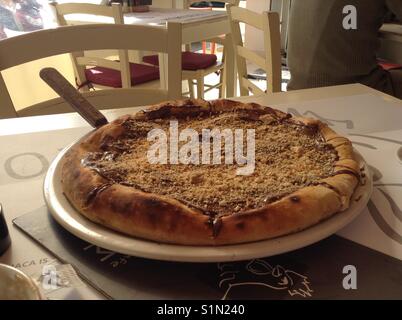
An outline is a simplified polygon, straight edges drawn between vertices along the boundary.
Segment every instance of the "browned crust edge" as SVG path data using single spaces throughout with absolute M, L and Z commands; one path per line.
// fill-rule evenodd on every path
M 92 169 L 81 165 L 81 160 L 88 151 L 95 151 L 106 135 L 117 137 L 123 133 L 122 123 L 129 118 L 140 119 L 152 119 L 169 116 L 181 117 L 202 112 L 228 111 L 238 109 L 259 109 L 266 108 L 254 103 L 246 104 L 229 100 L 217 100 L 210 102 L 199 100 L 182 100 L 163 103 L 153 106 L 132 116 L 123 116 L 97 130 L 72 147 L 63 158 L 62 169 L 62 182 L 64 193 L 75 208 L 90 220 L 120 232 L 133 236 L 160 242 L 188 245 L 223 245 L 249 242 L 272 238 L 296 232 L 314 225 L 338 212 L 343 211 L 349 207 L 351 197 L 359 182 L 360 170 L 359 165 L 355 158 L 351 142 L 346 138 L 339 135 L 321 121 L 304 118 L 293 119 L 304 124 L 317 127 L 324 140 L 333 146 L 338 153 L 339 158 L 335 166 L 335 175 L 319 181 L 317 185 L 305 187 L 279 200 L 257 209 L 225 216 L 214 222 L 209 216 L 174 199 L 164 196 L 142 192 L 133 188 L 117 184 L 111 184 Z M 269 109 L 279 118 L 289 117 L 286 113 L 273 109 Z

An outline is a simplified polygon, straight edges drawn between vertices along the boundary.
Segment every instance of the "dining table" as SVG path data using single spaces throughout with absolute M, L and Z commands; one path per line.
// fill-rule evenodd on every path
M 235 65 L 235 56 L 232 41 L 229 19 L 226 11 L 198 10 L 170 8 L 160 8 L 151 6 L 147 12 L 128 12 L 124 13 L 124 23 L 131 25 L 142 25 L 166 28 L 168 22 L 179 22 L 182 26 L 182 35 L 181 40 L 183 45 L 187 45 L 218 37 L 224 38 L 225 46 L 224 71 L 230 76 L 225 77 L 225 96 L 230 97 L 235 96 L 235 92 L 236 88 L 234 79 L 236 70 Z M 113 18 L 86 14 L 70 14 L 65 16 L 68 23 L 72 25 L 94 23 L 114 23 Z M 166 87 L 166 63 L 164 62 L 167 58 L 162 56 L 160 67 L 162 71 L 161 85 Z M 130 50 L 129 55 L 130 60 L 137 63 L 141 62 L 144 52 L 131 52 Z
M 43 271 L 50 267 L 60 270 L 70 285 L 58 289 L 45 291 L 48 299 L 83 299 L 130 298 L 134 299 L 183 298 L 211 298 L 212 287 L 218 298 L 227 298 L 228 291 L 219 291 L 223 282 L 207 279 L 202 268 L 215 268 L 225 270 L 223 264 L 200 266 L 204 264 L 169 263 L 118 255 L 71 236 L 49 217 L 43 195 L 43 180 L 50 165 L 59 152 L 92 129 L 77 113 L 5 119 L 0 120 L 0 200 L 9 229 L 12 245 L 0 258 L 0 262 L 17 267 L 29 275 L 38 279 L 44 276 Z M 373 190 L 370 201 L 357 218 L 331 238 L 293 254 L 294 264 L 292 274 L 304 275 L 304 280 L 310 277 L 309 290 L 281 292 L 280 299 L 301 298 L 339 298 L 346 294 L 356 297 L 382 298 L 392 294 L 402 299 L 402 172 L 402 101 L 360 84 L 346 85 L 232 98 L 242 102 L 253 102 L 276 108 L 294 115 L 319 119 L 335 130 L 347 136 L 368 164 L 373 180 Z M 361 274 L 359 288 L 366 286 L 362 279 L 367 276 L 373 284 L 359 296 L 353 296 L 353 292 L 343 291 L 340 284 L 330 282 L 340 277 L 328 273 L 316 275 L 325 269 L 325 257 L 344 264 L 359 264 L 358 270 Z M 139 111 L 142 107 L 102 111 L 109 121 L 122 115 Z M 92 259 L 113 269 L 117 279 L 111 273 L 105 278 L 105 272 L 98 272 L 102 280 L 95 277 L 96 267 L 90 265 Z M 172 294 L 176 286 L 169 286 L 169 278 L 178 272 L 185 278 L 177 283 L 179 293 Z M 119 268 L 126 268 L 126 277 L 135 278 L 130 284 L 119 273 Z M 125 281 L 124 286 L 108 292 L 115 283 Z M 265 265 L 278 263 L 275 257 L 267 257 Z M 282 263 L 291 263 L 291 256 L 285 254 Z M 373 270 L 383 266 L 375 266 L 382 261 L 387 268 L 380 270 Z M 70 240 L 64 242 L 59 238 L 58 233 Z M 349 253 L 341 258 L 342 250 Z M 387 284 L 385 291 L 378 289 Z M 358 250 L 352 255 L 348 250 Z M 265 264 L 258 259 L 258 266 Z M 308 263 L 310 257 L 314 262 Z M 357 262 L 352 259 L 363 259 Z M 185 286 L 193 281 L 193 285 Z M 105 286 L 102 281 L 110 284 Z

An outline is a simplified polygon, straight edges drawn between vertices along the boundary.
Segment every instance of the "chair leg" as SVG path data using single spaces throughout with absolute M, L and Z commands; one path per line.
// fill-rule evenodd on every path
M 204 99 L 204 77 L 202 74 L 201 76 L 197 78 L 197 98 L 200 99 Z
M 227 69 L 225 66 L 225 47 L 223 47 L 222 54 L 222 63 L 224 64 L 224 68 L 220 70 L 219 81 L 220 85 L 219 90 L 219 98 L 225 98 L 226 96 L 226 85 Z
M 190 79 L 188 81 L 188 85 L 190 97 L 192 99 L 196 98 L 195 97 L 195 93 L 194 88 L 193 81 L 194 80 Z
M 219 81 L 220 85 L 219 90 L 219 98 L 221 98 L 221 99 L 226 97 L 226 93 L 225 91 L 226 87 L 225 87 L 227 72 L 226 74 L 225 69 L 222 69 L 219 76 Z

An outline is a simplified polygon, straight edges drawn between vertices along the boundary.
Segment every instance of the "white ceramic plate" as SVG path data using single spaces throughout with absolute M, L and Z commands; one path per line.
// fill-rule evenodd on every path
M 372 190 L 372 177 L 360 154 L 356 153 L 361 162 L 365 167 L 366 183 L 358 187 L 354 195 L 349 209 L 326 220 L 314 226 L 297 233 L 273 239 L 237 245 L 215 246 L 190 246 L 165 244 L 132 237 L 114 231 L 90 221 L 74 209 L 63 194 L 61 183 L 61 158 L 70 147 L 66 147 L 56 158 L 52 163 L 47 173 L 44 184 L 44 196 L 50 212 L 57 222 L 74 235 L 90 243 L 106 249 L 128 255 L 146 258 L 170 261 L 191 262 L 214 262 L 237 261 L 272 256 L 304 247 L 319 241 L 335 233 L 348 224 L 362 212 L 370 198 Z

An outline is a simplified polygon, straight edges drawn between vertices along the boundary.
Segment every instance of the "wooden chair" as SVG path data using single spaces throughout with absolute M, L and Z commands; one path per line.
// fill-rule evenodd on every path
M 192 99 L 195 95 L 194 90 L 194 84 L 197 90 L 197 98 L 204 98 L 204 94 L 214 89 L 219 89 L 219 97 L 223 98 L 224 92 L 224 57 L 222 61 L 218 61 L 216 54 L 197 53 L 191 52 L 190 45 L 186 45 L 186 49 L 182 54 L 183 70 L 182 79 L 188 81 L 189 89 L 189 94 Z M 214 73 L 220 73 L 219 83 L 213 85 L 205 84 L 204 77 Z M 143 61 L 151 65 L 159 65 L 158 57 L 154 55 L 152 56 L 147 56 L 143 57 Z M 218 37 L 211 39 L 205 39 L 209 42 L 218 43 L 224 45 L 226 41 L 224 37 Z M 200 1 L 192 0 L 184 0 L 184 9 L 189 9 L 192 4 Z M 229 4 L 238 4 L 240 0 L 227 0 L 222 2 Z M 172 7 L 176 9 L 176 3 L 172 0 Z
M 275 12 L 264 12 L 261 14 L 242 8 L 233 6 L 228 6 L 228 12 L 230 20 L 232 36 L 233 39 L 240 85 L 240 94 L 243 96 L 249 95 L 250 90 L 254 95 L 263 93 L 265 92 L 248 79 L 246 59 L 255 64 L 266 72 L 267 84 L 267 92 L 270 93 L 281 91 L 281 49 L 280 29 L 279 14 Z M 264 38 L 263 39 L 265 48 L 264 57 L 248 49 L 244 46 L 240 30 L 240 23 L 244 23 L 263 31 Z
M 222 62 L 224 65 L 225 55 L 225 46 L 226 42 L 225 35 L 220 36 L 208 39 L 202 42 L 202 49 L 204 54 L 206 54 L 207 43 L 210 43 L 211 48 L 210 53 L 214 55 L 217 45 L 221 45 L 223 49 L 222 50 Z M 219 91 L 219 97 L 223 97 L 224 86 L 225 76 L 224 70 L 221 70 L 220 77 L 218 85 Z M 223 2 L 225 6 L 224 11 L 230 5 L 234 6 L 238 6 L 241 0 L 223 0 L 219 2 Z M 193 3 L 200 2 L 196 0 L 184 0 L 186 8 L 190 8 Z M 209 85 L 206 84 L 207 90 L 211 90 Z M 213 90 L 216 86 L 212 86 Z M 215 10 L 212 7 L 211 10 Z M 190 48 L 185 48 L 188 49 Z
M 140 88 L 120 89 L 126 96 L 129 89 L 132 94 L 131 106 L 145 105 L 171 99 L 181 99 L 181 27 L 179 23 L 169 22 L 166 29 L 148 26 L 130 25 L 98 24 L 62 27 L 55 29 L 42 30 L 7 39 L 0 41 L 0 72 L 9 68 L 32 61 L 56 55 L 87 50 L 104 50 L 108 49 L 123 50 L 140 50 L 158 52 L 162 55 L 167 55 L 172 58 L 167 59 L 167 73 L 162 75 L 166 77 L 167 88 L 159 89 L 148 89 Z M 38 104 L 17 112 L 15 109 L 3 78 L 0 73 L 0 118 L 6 118 L 20 116 L 36 115 L 71 112 L 71 108 L 63 104 L 56 105 L 52 103 L 52 107 L 45 103 Z M 115 105 L 99 105 L 100 108 L 124 107 L 117 99 Z M 99 92 L 90 92 L 85 94 L 97 96 L 103 93 Z M 38 74 L 38 81 L 41 81 Z
M 73 64 L 78 86 L 80 88 L 86 89 L 91 85 L 95 85 L 99 88 L 127 88 L 138 85 L 149 86 L 151 81 L 153 87 L 159 87 L 159 80 L 159 69 L 153 66 L 135 63 L 129 63 L 128 50 L 118 50 L 118 61 L 85 55 L 84 52 L 77 52 L 71 53 L 71 57 Z M 112 18 L 115 24 L 124 24 L 124 20 L 121 3 L 112 3 L 112 6 L 84 3 L 70 3 L 58 4 L 54 2 L 50 4 L 54 7 L 58 24 L 62 26 L 70 25 L 65 16 L 72 14 L 82 14 L 99 16 Z M 101 33 L 98 37 L 104 37 Z M 93 68 L 86 68 L 89 66 Z

